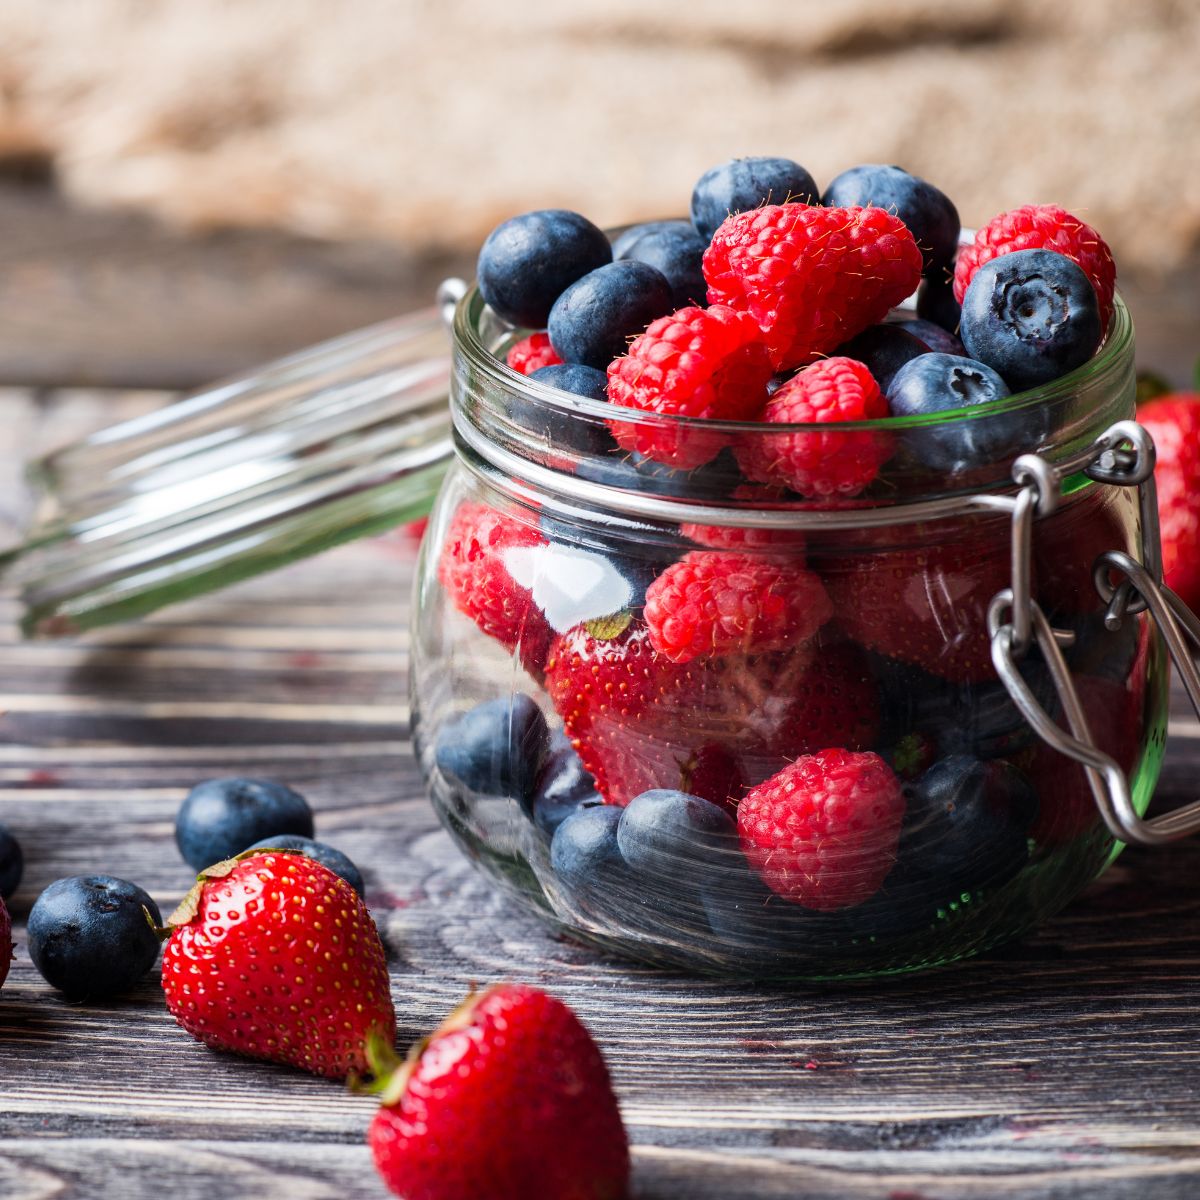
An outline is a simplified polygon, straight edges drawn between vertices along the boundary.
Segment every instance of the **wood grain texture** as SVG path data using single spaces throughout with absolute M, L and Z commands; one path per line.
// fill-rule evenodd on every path
M 205 1200 L 243 1195 L 269 1200 L 383 1198 L 363 1141 L 373 1102 L 301 1073 L 210 1053 L 174 1027 L 152 977 L 122 1002 L 81 1006 L 64 1003 L 42 982 L 25 955 L 23 921 L 40 888 L 59 875 L 102 870 L 138 881 L 166 908 L 184 893 L 192 877 L 173 846 L 172 819 L 185 790 L 200 778 L 231 772 L 280 776 L 306 793 L 317 811 L 317 831 L 360 863 L 389 954 L 402 1041 L 422 1034 L 475 982 L 523 978 L 547 987 L 576 1008 L 606 1051 L 633 1140 L 637 1200 L 918 1200 L 1074 1198 L 1181 1200 L 1200 1194 L 1200 844 L 1129 853 L 1084 896 L 1025 943 L 949 970 L 852 987 L 787 991 L 693 979 L 603 958 L 548 930 L 481 879 L 436 824 L 410 755 L 405 673 L 411 556 L 401 542 L 362 543 L 79 643 L 20 644 L 12 630 L 13 601 L 0 606 L 0 816 L 24 842 L 29 868 L 12 906 L 18 925 L 16 963 L 0 998 L 0 1196 L 8 1200 L 94 1200 L 104 1197 Z M 1186 799 L 1196 786 L 1200 728 L 1180 707 L 1161 791 L 1164 802 Z

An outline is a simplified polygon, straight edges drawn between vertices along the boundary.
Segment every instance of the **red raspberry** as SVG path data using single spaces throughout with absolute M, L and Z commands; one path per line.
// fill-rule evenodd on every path
M 613 404 L 659 415 L 731 420 L 753 419 L 767 400 L 766 386 L 773 372 L 760 330 L 749 316 L 718 304 L 708 309 L 687 307 L 655 321 L 631 343 L 628 354 L 613 361 L 608 368 L 608 397 Z M 679 469 L 691 469 L 702 465 L 718 455 L 727 439 L 720 434 L 673 427 L 668 423 L 608 422 L 620 447 Z
M 808 640 L 832 615 L 832 606 L 819 577 L 789 562 L 731 551 L 692 551 L 664 571 L 646 590 L 645 618 L 653 647 L 672 662 L 683 663 L 704 657 L 775 650 Z
M 802 553 L 807 539 L 802 531 L 790 529 L 770 529 L 734 526 L 719 526 L 690 523 L 685 523 L 680 526 L 683 536 L 703 546 L 713 549 L 728 549 L 779 548 L 795 559 Z M 739 507 L 768 509 L 783 495 L 782 489 L 769 488 L 753 484 L 741 484 L 731 494 L 733 500 L 757 502 Z
M 877 892 L 894 863 L 905 806 L 901 783 L 876 753 L 853 753 L 843 749 L 829 749 L 800 758 L 746 795 L 738 809 L 738 830 L 745 855 L 770 889 L 785 899 L 812 909 L 833 910 L 861 904 Z
M 1102 328 L 1106 329 L 1112 312 L 1116 269 L 1110 249 L 1097 231 L 1060 207 L 1053 205 L 1027 205 L 999 214 L 977 232 L 974 243 L 959 248 L 953 284 L 954 296 L 961 303 L 970 282 L 979 267 L 996 257 L 1021 250 L 1042 248 L 1062 254 L 1076 262 L 1090 279 L 1097 293 Z
M 457 608 L 474 621 L 481 630 L 510 650 L 517 649 L 523 664 L 535 675 L 540 674 L 553 632 L 528 590 L 515 582 L 504 563 L 503 553 L 511 548 L 544 545 L 546 540 L 537 529 L 480 502 L 462 503 L 453 515 L 439 561 L 438 578 Z
M 827 433 L 748 433 L 734 451 L 740 467 L 750 479 L 766 484 L 786 487 L 808 497 L 855 496 L 873 480 L 893 449 L 891 438 L 880 432 L 844 432 L 835 427 L 840 422 L 878 419 L 888 415 L 887 402 L 866 365 L 846 357 L 833 357 L 807 367 L 777 391 L 762 413 L 766 423 L 811 423 L 831 425 Z
M 879 208 L 828 208 L 799 204 L 769 205 L 732 215 L 719 227 L 702 259 L 709 301 L 748 312 L 763 330 L 777 370 L 800 365 L 829 352 L 867 327 L 883 320 L 892 307 L 913 293 L 921 279 L 922 255 L 911 233 L 897 217 Z
M 531 334 L 517 342 L 509 349 L 506 359 L 508 366 L 519 373 L 526 375 L 546 366 L 561 364 L 563 360 L 558 355 L 551 345 L 548 332 L 540 331 Z

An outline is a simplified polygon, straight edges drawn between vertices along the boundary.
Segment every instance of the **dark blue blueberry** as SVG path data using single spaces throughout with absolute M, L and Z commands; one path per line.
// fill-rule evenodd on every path
M 643 332 L 654 319 L 673 311 L 671 286 L 661 272 L 645 263 L 625 260 L 603 266 L 582 277 L 563 292 L 550 311 L 547 326 L 552 345 L 564 362 L 579 363 L 604 370 L 612 360 L 626 352 L 630 338 Z
M 965 349 L 957 337 L 931 321 L 919 318 L 896 322 L 897 327 L 905 330 L 924 342 L 931 352 L 967 357 Z
M 1003 254 L 978 268 L 964 296 L 960 335 L 971 356 L 996 370 L 1015 392 L 1049 383 L 1088 361 L 1098 348 L 1102 335 L 1096 292 L 1086 274 L 1070 258 L 1052 251 L 1039 249 Z
M 929 353 L 929 347 L 916 336 L 894 324 L 881 324 L 869 327 L 836 349 L 833 354 L 851 358 L 866 365 L 882 391 L 886 392 L 898 370 L 913 359 Z
M 746 481 L 731 450 L 727 446 L 710 462 L 690 471 L 682 471 L 636 453 L 618 453 L 606 458 L 597 457 L 577 465 L 576 475 L 613 487 L 659 495 L 685 497 L 694 501 L 702 499 L 727 499 L 734 489 Z
M 622 810 L 615 806 L 583 807 L 562 822 L 553 835 L 550 850 L 551 869 L 569 889 L 599 892 L 607 885 L 627 878 L 627 868 L 618 844 L 617 830 Z
M 294 851 L 323 865 L 350 885 L 361 897 L 364 893 L 365 885 L 361 873 L 355 864 L 342 852 L 327 844 L 297 835 L 286 834 L 264 838 L 250 846 L 247 850 L 272 849 Z
M 544 556 L 545 570 L 562 576 L 559 592 L 576 595 L 587 609 L 568 622 L 567 626 L 629 608 L 642 608 L 646 590 L 657 576 L 675 558 L 670 550 L 649 544 L 640 546 L 627 539 L 600 540 L 594 531 L 555 517 L 544 510 L 539 519 L 539 528 L 563 554 Z M 593 567 L 590 559 L 607 563 L 625 582 L 627 590 L 616 596 L 601 566 Z
M 961 226 L 956 207 L 945 194 L 931 184 L 895 166 L 879 164 L 867 164 L 851 168 L 837 176 L 829 185 L 822 197 L 823 205 L 837 207 L 869 206 L 882 208 L 895 214 L 908 228 L 922 251 L 925 274 L 944 271 L 955 255 Z
M 545 717 L 535 701 L 523 692 L 480 704 L 458 717 L 446 722 L 438 732 L 435 747 L 435 760 L 442 774 L 457 781 L 465 788 L 480 795 L 514 798 L 527 806 L 547 749 L 549 733 Z
M 735 823 L 724 808 L 696 796 L 670 789 L 653 789 L 634 798 L 624 809 L 618 831 L 618 843 L 625 861 L 648 880 L 647 886 L 662 888 L 666 893 L 675 888 L 720 888 L 731 874 L 739 876 L 744 872 L 744 860 L 738 847 Z
M 637 241 L 647 234 L 658 233 L 664 230 L 683 229 L 695 233 L 691 221 L 678 219 L 652 221 L 630 226 L 617 236 L 612 245 L 612 255 L 614 262 L 630 257 L 629 252 Z
M 702 258 L 708 243 L 687 222 L 675 222 L 649 231 L 614 256 L 621 260 L 641 261 L 659 270 L 671 285 L 673 307 L 677 309 L 697 305 L 702 307 L 707 304 L 707 285 L 702 272 Z
M 813 204 L 818 202 L 819 191 L 811 175 L 795 161 L 779 157 L 749 157 L 732 160 L 709 169 L 696 183 L 692 196 L 690 213 L 693 225 L 707 243 L 729 214 L 755 209 L 763 205 L 793 202 Z
M 15 891 L 20 882 L 23 871 L 23 856 L 20 844 L 8 828 L 0 823 L 0 899 L 8 900 Z
M 477 262 L 478 287 L 485 300 L 501 317 L 515 326 L 542 329 L 556 300 L 571 284 L 612 259 L 611 247 L 604 233 L 580 214 L 559 209 L 533 211 L 513 218 L 496 227 L 484 242 Z
M 511 418 L 525 430 L 546 439 L 552 449 L 560 448 L 584 455 L 604 455 L 614 452 L 617 447 L 607 426 L 602 420 L 545 402 L 532 400 L 512 393 L 507 401 Z M 549 387 L 597 401 L 606 401 L 606 374 L 596 369 L 578 364 L 555 364 L 533 371 L 528 378 Z
M 312 811 L 303 796 L 275 780 L 233 777 L 205 781 L 193 788 L 180 807 L 176 819 L 176 841 L 183 858 L 197 871 L 234 856 L 260 838 L 288 833 L 311 837 L 314 831 Z
M 961 306 L 954 295 L 953 280 L 948 271 L 944 271 L 922 281 L 917 292 L 916 309 L 918 318 L 951 335 L 956 335 L 961 319 Z M 936 350 L 942 348 L 931 343 L 930 348 Z
M 905 446 L 917 460 L 936 470 L 954 473 L 1035 448 L 1048 433 L 1049 413 L 1045 405 L 1026 406 L 1014 411 L 974 416 L 915 429 L 904 435 Z M 931 353 L 912 360 L 896 373 L 886 395 L 892 416 L 928 415 L 991 404 L 1010 395 L 1007 385 L 995 371 L 981 362 L 952 355 Z
M 1032 784 L 1020 770 L 1003 760 L 984 761 L 965 755 L 955 755 L 936 762 L 918 781 L 905 787 L 907 806 L 898 855 L 908 878 L 928 877 L 965 890 L 1001 884 L 1017 873 L 1028 860 L 1028 831 L 1037 814 L 1038 800 Z
M 788 370 L 776 374 L 767 382 L 767 393 L 769 397 L 774 395 L 777 391 L 792 379 L 798 372 L 794 370 Z
M 99 999 L 124 993 L 151 969 L 158 955 L 159 938 L 146 919 L 146 910 L 157 926 L 162 918 L 153 898 L 136 885 L 108 875 L 67 877 L 53 882 L 41 893 L 30 912 L 28 924 L 28 947 L 31 960 L 47 982 L 73 1000 Z
M 605 803 L 596 789 L 593 777 L 584 767 L 578 755 L 571 745 L 552 750 L 544 763 L 535 785 L 530 806 L 532 818 L 536 826 L 549 836 L 553 836 L 559 826 L 570 816 L 584 807 L 594 807 Z

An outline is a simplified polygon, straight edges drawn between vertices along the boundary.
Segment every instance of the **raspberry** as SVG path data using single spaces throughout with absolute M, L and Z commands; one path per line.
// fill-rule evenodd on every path
M 832 615 L 832 606 L 820 578 L 802 568 L 786 562 L 730 551 L 693 551 L 665 570 L 647 589 L 645 617 L 653 647 L 672 662 L 681 663 L 704 657 L 780 649 L 808 640 Z
M 766 387 L 773 370 L 759 328 L 749 316 L 718 304 L 707 309 L 688 307 L 654 321 L 630 346 L 628 354 L 614 360 L 608 367 L 608 398 L 617 405 L 659 415 L 732 420 L 751 419 L 759 413 L 767 399 Z M 697 468 L 717 456 L 727 439 L 722 434 L 651 424 L 610 421 L 610 427 L 620 447 L 679 469 Z
M 921 279 L 922 255 L 911 233 L 897 217 L 879 208 L 828 208 L 789 204 L 771 205 L 732 215 L 716 231 L 703 262 L 710 304 L 727 305 L 749 313 L 763 330 L 777 370 L 813 361 L 886 316 L 892 307 L 913 293 Z
M 1062 254 L 1076 262 L 1092 282 L 1099 302 L 1101 329 L 1107 329 L 1112 312 L 1116 270 L 1110 249 L 1097 231 L 1060 207 L 1053 205 L 1026 205 L 998 215 L 976 233 L 974 244 L 959 248 L 954 277 L 954 297 L 960 304 L 976 270 L 985 263 L 1001 255 L 1028 249 L 1045 249 Z
M 749 478 L 761 483 L 786 487 L 809 497 L 854 496 L 870 483 L 890 455 L 893 443 L 886 434 L 866 431 L 846 432 L 831 428 L 825 433 L 749 433 L 734 451 L 740 467 Z M 823 360 L 802 371 L 774 394 L 762 414 L 767 423 L 810 423 L 835 425 L 840 422 L 877 419 L 888 415 L 888 405 L 868 367 L 854 360 L 840 357 Z
M 500 642 L 507 650 L 517 649 L 522 662 L 531 673 L 539 676 L 553 632 L 528 590 L 515 582 L 504 563 L 503 553 L 511 548 L 544 545 L 546 540 L 537 529 L 480 502 L 466 502 L 459 506 L 452 519 L 441 554 L 438 570 L 439 580 L 459 610 L 475 622 L 481 631 Z
M 531 334 L 517 342 L 509 350 L 506 357 L 507 366 L 522 374 L 529 375 L 543 367 L 562 364 L 562 360 L 555 351 L 550 342 L 548 333 L 540 331 Z
M 707 548 L 735 550 L 739 549 L 777 547 L 783 549 L 794 558 L 803 552 L 807 540 L 801 530 L 708 525 L 693 523 L 683 523 L 680 528 L 683 536 Z M 743 503 L 744 508 L 758 507 L 767 508 L 782 497 L 784 490 L 752 484 L 741 484 L 730 493 L 732 500 L 758 502 L 752 505 Z
M 771 890 L 788 900 L 811 909 L 832 910 L 859 905 L 876 893 L 894 864 L 905 807 L 901 784 L 885 762 L 873 752 L 855 753 L 842 749 L 829 749 L 800 758 L 749 792 L 738 808 L 738 832 L 746 857 Z

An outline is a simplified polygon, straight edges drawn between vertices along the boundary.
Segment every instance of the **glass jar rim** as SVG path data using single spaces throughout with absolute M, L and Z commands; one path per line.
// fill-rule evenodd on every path
M 545 408 L 606 421 L 618 419 L 624 424 L 675 430 L 702 430 L 717 434 L 740 435 L 830 432 L 830 425 L 815 422 L 769 423 L 761 421 L 735 421 L 652 413 L 579 396 L 539 382 L 513 369 L 486 345 L 480 329 L 486 305 L 474 282 L 456 307 L 452 333 L 473 372 L 482 372 L 494 384 Z M 1133 321 L 1119 292 L 1113 298 L 1113 313 L 1106 335 L 1095 355 L 1085 363 L 1048 384 L 1019 392 L 996 401 L 926 414 L 837 423 L 838 432 L 894 433 L 918 429 L 929 431 L 963 422 L 1011 414 L 1068 396 L 1084 385 L 1095 386 L 1108 375 L 1121 372 L 1134 335 Z

